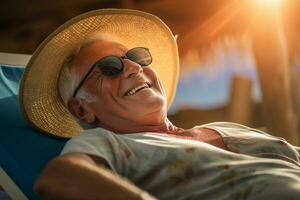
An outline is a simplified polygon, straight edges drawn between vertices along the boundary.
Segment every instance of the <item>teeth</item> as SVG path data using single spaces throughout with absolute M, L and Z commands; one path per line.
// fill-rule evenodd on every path
M 132 89 L 128 92 L 127 92 L 125 96 L 130 96 L 134 94 L 139 90 L 142 88 L 150 88 L 151 84 L 149 83 L 145 83 L 143 84 L 138 86 Z

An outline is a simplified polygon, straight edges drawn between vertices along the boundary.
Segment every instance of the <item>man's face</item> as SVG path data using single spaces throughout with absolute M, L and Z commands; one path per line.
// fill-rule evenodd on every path
M 128 59 L 123 59 L 124 70 L 119 75 L 113 76 L 105 76 L 98 67 L 95 68 L 86 80 L 82 87 L 90 94 L 96 97 L 96 102 L 84 102 L 88 105 L 88 110 L 94 114 L 97 120 L 99 120 L 102 127 L 124 132 L 137 131 L 133 128 L 136 126 L 143 126 L 156 125 L 162 122 L 166 116 L 166 103 L 163 89 L 155 72 L 150 66 L 146 66 L 142 67 L 138 64 Z M 119 43 L 108 41 L 96 41 L 81 49 L 73 63 L 75 69 L 81 80 L 94 63 L 105 56 L 113 55 L 116 56 L 121 57 L 125 55 L 128 49 Z M 128 91 L 138 86 L 145 84 L 146 82 L 150 83 L 151 87 L 142 89 L 131 95 L 128 95 Z

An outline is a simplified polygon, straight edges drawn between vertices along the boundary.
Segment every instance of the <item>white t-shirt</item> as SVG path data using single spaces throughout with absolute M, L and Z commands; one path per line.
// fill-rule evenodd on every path
M 230 151 L 225 150 L 200 141 L 184 139 L 165 134 L 151 132 L 124 134 L 116 134 L 110 131 L 100 128 L 87 130 L 69 140 L 65 146 L 61 154 L 73 152 L 79 152 L 91 154 L 101 157 L 106 160 L 114 172 L 129 179 L 139 187 L 147 191 L 157 198 L 174 200 L 185 199 L 273 199 L 300 199 L 300 172 L 299 155 L 295 148 L 284 140 L 251 128 L 237 124 L 225 122 L 219 122 L 199 126 L 217 130 L 222 137 L 225 144 Z

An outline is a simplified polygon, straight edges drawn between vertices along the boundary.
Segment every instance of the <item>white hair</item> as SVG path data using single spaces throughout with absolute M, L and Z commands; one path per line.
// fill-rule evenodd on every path
M 78 87 L 79 84 L 82 78 L 83 77 L 80 77 L 78 73 L 76 73 L 74 69 L 69 66 L 71 66 L 69 62 L 68 64 L 64 65 L 61 71 L 59 79 L 59 92 L 61 97 L 63 101 L 65 106 L 67 106 L 68 101 L 75 91 L 76 87 Z M 88 102 L 94 102 L 97 100 L 96 99 L 95 95 L 93 95 L 87 92 L 84 87 L 81 87 L 76 96 Z
M 79 75 L 74 69 L 73 63 L 74 59 L 79 53 L 81 49 L 96 41 L 102 41 L 100 40 L 120 42 L 121 40 L 118 38 L 114 36 L 108 34 L 104 34 L 102 33 L 100 34 L 95 34 L 90 36 L 77 45 L 77 46 L 72 54 L 67 58 L 63 64 L 59 77 L 58 82 L 58 87 L 59 93 L 63 101 L 64 105 L 68 108 L 67 104 L 69 100 L 72 96 L 79 84 L 83 77 L 84 76 L 79 76 Z M 96 100 L 96 96 L 91 94 L 84 89 L 84 87 L 81 87 L 76 96 L 88 102 L 95 102 Z M 85 123 L 78 121 L 82 127 L 91 127 Z

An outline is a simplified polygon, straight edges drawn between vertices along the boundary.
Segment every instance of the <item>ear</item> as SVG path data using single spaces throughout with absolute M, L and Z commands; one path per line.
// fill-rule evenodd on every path
M 68 108 L 72 115 L 76 116 L 79 119 L 89 124 L 91 124 L 95 122 L 96 121 L 96 117 L 92 111 L 89 108 L 88 104 L 83 100 L 75 97 L 71 97 L 68 102 Z

